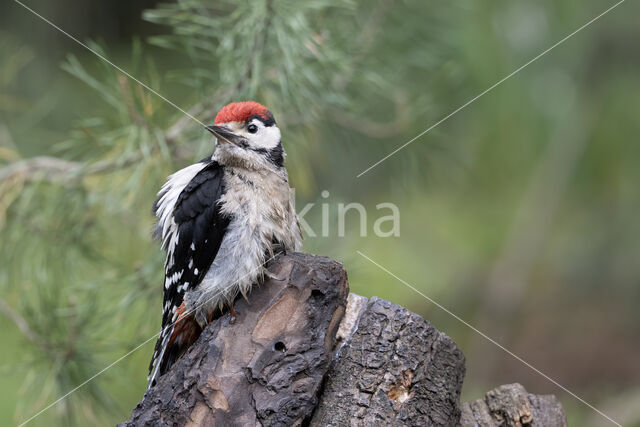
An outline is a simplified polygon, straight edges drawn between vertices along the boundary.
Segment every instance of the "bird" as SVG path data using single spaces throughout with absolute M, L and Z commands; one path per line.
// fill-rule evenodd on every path
M 196 340 L 215 314 L 228 309 L 234 319 L 233 301 L 240 295 L 246 297 L 252 286 L 264 281 L 265 277 L 282 280 L 269 272 L 265 265 L 278 254 L 301 249 L 302 236 L 285 165 L 286 154 L 281 143 L 281 133 L 271 112 L 265 106 L 253 101 L 226 104 L 215 116 L 214 125 L 205 128 L 215 136 L 215 147 L 211 155 L 170 175 L 158 193 L 152 210 L 157 220 L 154 234 L 162 241 L 161 246 L 165 253 L 162 324 L 149 367 L 149 388 L 153 387 L 157 381 Z

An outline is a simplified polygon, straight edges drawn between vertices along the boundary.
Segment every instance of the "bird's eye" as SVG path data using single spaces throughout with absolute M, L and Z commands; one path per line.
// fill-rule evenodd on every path
M 250 124 L 247 129 L 249 133 L 256 133 L 258 131 L 258 127 L 254 124 Z

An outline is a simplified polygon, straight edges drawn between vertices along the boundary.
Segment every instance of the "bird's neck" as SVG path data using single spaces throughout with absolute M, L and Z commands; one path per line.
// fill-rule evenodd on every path
M 216 161 L 223 166 L 239 170 L 256 173 L 269 174 L 273 173 L 280 174 L 284 167 L 280 168 L 272 164 L 266 159 L 256 153 L 249 152 L 240 154 L 232 153 L 226 150 L 217 148 L 212 156 L 212 160 Z

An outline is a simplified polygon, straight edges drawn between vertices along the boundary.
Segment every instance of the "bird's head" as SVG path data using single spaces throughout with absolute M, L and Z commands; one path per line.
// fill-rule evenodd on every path
M 281 134 L 271 113 L 267 108 L 257 102 L 247 101 L 228 104 L 219 111 L 212 126 L 206 128 L 217 137 L 217 145 L 215 156 L 216 160 L 222 164 L 253 169 L 274 168 L 283 168 L 285 154 L 281 142 Z

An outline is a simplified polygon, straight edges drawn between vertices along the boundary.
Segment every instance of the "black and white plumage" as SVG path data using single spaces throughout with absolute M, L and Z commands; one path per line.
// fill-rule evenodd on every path
M 162 188 L 154 205 L 154 212 L 158 219 L 157 230 L 166 253 L 162 327 L 150 365 L 149 386 L 153 386 L 158 376 L 166 372 L 177 359 L 198 337 L 202 329 L 210 320 L 214 312 L 232 304 L 238 294 L 246 295 L 252 285 L 262 280 L 266 271 L 264 264 L 279 250 L 297 250 L 301 245 L 301 235 L 297 217 L 292 203 L 279 130 L 270 112 L 259 104 L 251 102 L 229 104 L 218 113 L 214 126 L 207 128 L 217 136 L 217 148 L 212 156 L 172 174 Z

